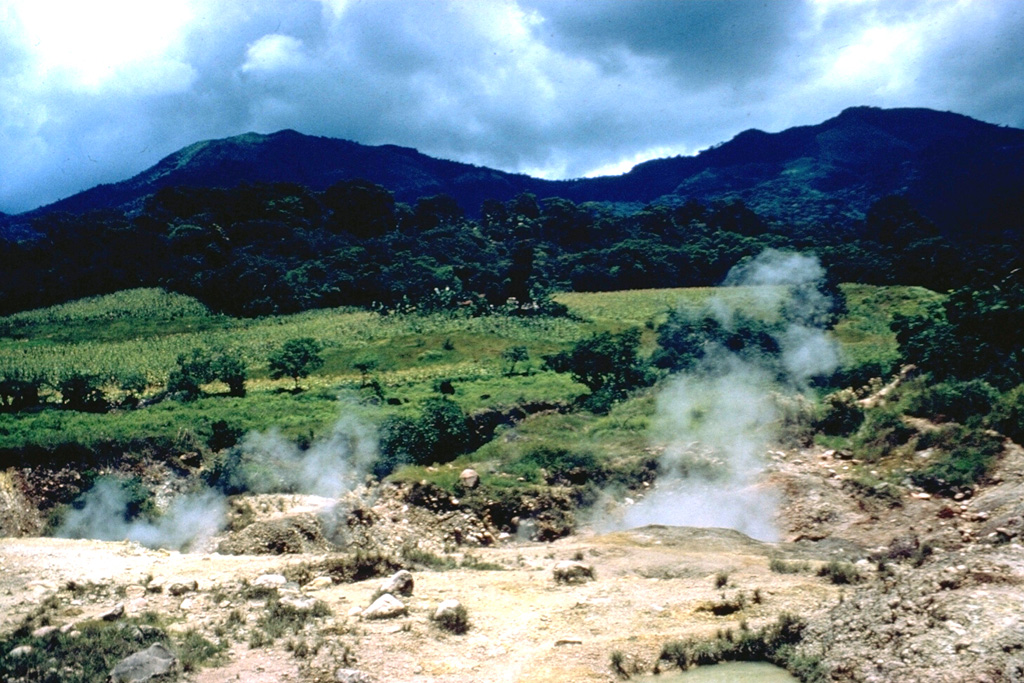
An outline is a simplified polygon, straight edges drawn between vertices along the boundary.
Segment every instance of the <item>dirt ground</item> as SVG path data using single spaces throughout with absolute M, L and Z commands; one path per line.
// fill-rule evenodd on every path
M 357 615 L 372 599 L 381 579 L 298 589 L 324 602 L 331 612 L 315 624 L 316 654 L 298 658 L 285 637 L 271 646 L 251 647 L 247 642 L 266 601 L 245 595 L 243 588 L 261 576 L 323 561 L 325 554 L 231 555 L 150 550 L 132 543 L 42 538 L 0 538 L 0 630 L 7 631 L 50 595 L 61 601 L 55 624 L 75 622 L 124 603 L 127 614 L 155 611 L 170 619 L 176 629 L 196 628 L 209 635 L 236 610 L 244 620 L 224 664 L 186 675 L 189 681 L 325 681 L 343 665 L 365 672 L 376 680 L 427 683 L 613 681 L 609 657 L 616 650 L 642 670 L 650 672 L 665 641 L 740 629 L 741 620 L 755 630 L 786 612 L 807 617 L 824 653 L 837 652 L 836 680 L 1011 680 L 1024 642 L 1017 606 L 1024 603 L 1024 555 L 1017 533 L 1024 524 L 1024 452 L 1012 445 L 997 467 L 991 484 L 966 501 L 939 500 L 912 491 L 894 504 L 857 494 L 846 479 L 850 463 L 822 450 L 773 452 L 766 481 L 783 495 L 778 523 L 785 540 L 777 544 L 755 541 L 735 531 L 654 526 L 609 534 L 581 533 L 552 543 L 524 542 L 511 537 L 463 554 L 461 568 L 414 571 L 414 593 L 405 599 L 408 615 L 372 622 Z M 935 543 L 935 555 L 920 569 L 898 566 L 883 578 L 868 556 L 908 533 Z M 860 586 L 838 586 L 812 572 L 785 574 L 771 570 L 772 558 L 809 561 L 815 568 L 833 559 L 853 562 L 868 580 Z M 381 534 L 431 535 L 430 520 L 419 511 L 394 505 L 377 507 Z M 463 636 L 444 632 L 429 619 L 439 602 L 456 597 L 467 608 L 471 628 Z M 565 584 L 553 580 L 554 563 L 576 558 L 594 567 L 594 580 Z M 743 610 L 717 617 L 707 607 L 744 594 Z M 277 516 L 310 510 L 295 502 L 272 506 Z M 876 644 L 857 645 L 876 632 L 890 634 Z M 844 673 L 840 665 L 846 658 L 865 659 Z

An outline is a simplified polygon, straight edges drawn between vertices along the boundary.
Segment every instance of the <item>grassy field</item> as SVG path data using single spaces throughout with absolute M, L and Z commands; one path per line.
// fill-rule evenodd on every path
M 435 384 L 444 378 L 453 381 L 455 400 L 467 411 L 539 400 L 568 402 L 586 390 L 568 377 L 541 370 L 541 356 L 566 349 L 591 333 L 641 327 L 645 349 L 653 351 L 656 328 L 674 307 L 703 308 L 713 295 L 755 312 L 765 291 L 755 288 L 696 288 L 597 293 L 564 293 L 555 297 L 573 313 L 571 318 L 541 319 L 500 317 L 464 318 L 440 315 L 383 317 L 361 310 L 337 309 L 258 319 L 235 319 L 211 313 L 194 299 L 153 289 L 133 290 L 0 318 L 0 374 L 16 371 L 42 377 L 52 385 L 70 370 L 114 377 L 131 370 L 146 374 L 150 395 L 160 390 L 178 355 L 197 347 L 225 349 L 244 358 L 250 371 L 246 398 L 219 396 L 227 387 L 206 387 L 211 395 L 189 404 L 167 401 L 142 409 L 92 414 L 49 408 L 17 414 L 0 414 L 0 448 L 17 448 L 30 444 L 45 446 L 73 440 L 83 444 L 146 437 L 170 439 L 205 438 L 214 422 L 224 421 L 241 430 L 277 428 L 290 437 L 311 438 L 326 432 L 343 411 L 377 421 L 388 412 L 412 412 L 425 399 L 436 395 Z M 912 313 L 940 295 L 922 289 L 845 285 L 849 312 L 834 331 L 848 362 L 893 359 L 897 347 L 887 324 L 895 312 Z M 301 382 L 305 391 L 292 393 L 290 380 L 269 380 L 267 356 L 287 339 L 310 336 L 323 344 L 324 367 Z M 630 450 L 639 447 L 632 427 L 611 428 L 614 413 L 589 425 L 609 444 L 622 437 Z M 377 364 L 371 376 L 380 385 L 384 400 L 371 400 L 354 363 L 370 358 Z M 530 358 L 510 376 L 502 353 L 511 346 L 525 346 Z M 569 420 L 542 429 L 554 438 L 577 442 L 582 434 Z M 640 424 L 649 405 L 639 402 L 629 424 Z

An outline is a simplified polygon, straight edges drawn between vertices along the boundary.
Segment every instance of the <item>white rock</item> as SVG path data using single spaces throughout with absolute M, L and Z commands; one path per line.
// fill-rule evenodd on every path
M 439 604 L 434 613 L 433 620 L 440 620 L 444 618 L 456 615 L 460 607 L 462 606 L 459 600 L 455 599 L 446 599 Z
M 363 611 L 361 615 L 363 619 L 371 620 L 378 619 L 386 619 L 401 616 L 407 613 L 407 608 L 401 601 L 389 593 L 385 593 L 378 598 L 367 608 Z
M 412 595 L 414 586 L 413 576 L 408 570 L 400 570 L 382 582 L 378 588 L 377 595 L 389 594 L 396 595 Z
M 479 487 L 480 479 L 479 475 L 473 468 L 465 468 L 460 474 L 460 483 L 467 489 L 475 489 L 478 485 Z
M 280 588 L 289 582 L 287 580 L 283 575 L 277 574 L 263 574 L 255 579 L 251 585 L 258 588 Z
M 314 591 L 323 590 L 329 588 L 333 585 L 333 580 L 327 576 L 320 576 L 313 579 L 303 587 L 303 590 L 308 591 Z

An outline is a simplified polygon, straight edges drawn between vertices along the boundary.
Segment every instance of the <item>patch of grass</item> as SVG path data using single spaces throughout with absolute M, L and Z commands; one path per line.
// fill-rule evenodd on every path
M 440 555 L 424 550 L 413 544 L 406 544 L 401 550 L 401 556 L 404 562 L 415 567 L 421 567 L 437 571 L 443 571 L 453 569 L 458 566 L 455 560 L 447 556 Z
M 479 571 L 503 571 L 507 568 L 502 564 L 483 560 L 472 554 L 466 554 L 463 558 L 461 564 L 461 568 L 471 569 Z
M 714 585 L 716 589 L 720 589 L 726 587 L 729 582 L 729 574 L 726 570 L 722 570 L 717 572 L 714 578 Z
M 316 619 L 322 618 L 330 615 L 331 611 L 328 605 L 321 601 L 317 601 L 311 610 L 299 609 L 282 601 L 278 593 L 275 591 L 268 597 L 264 612 L 260 617 L 253 629 L 249 642 L 250 648 L 257 648 L 272 644 L 278 639 L 289 633 L 299 635 L 308 623 Z
M 123 659 L 158 642 L 168 644 L 185 672 L 193 672 L 206 665 L 218 662 L 227 646 L 223 643 L 213 643 L 192 629 L 179 634 L 168 633 L 158 615 L 150 613 L 113 622 L 85 621 L 76 625 L 75 634 L 57 631 L 37 639 L 30 634 L 40 625 L 40 614 L 33 613 L 14 631 L 0 636 L 0 680 L 52 681 L 56 683 L 88 683 L 105 680 L 115 665 Z M 26 645 L 32 650 L 19 656 L 11 656 L 11 650 Z
M 770 571 L 781 574 L 812 573 L 812 567 L 810 563 L 806 561 L 789 561 L 779 558 L 771 558 L 769 565 Z
M 723 593 L 718 600 L 703 603 L 696 608 L 696 611 L 703 611 L 710 612 L 715 616 L 727 616 L 743 610 L 748 605 L 748 599 L 746 594 L 741 591 L 730 597 L 727 596 Z
M 810 683 L 824 683 L 828 678 L 819 658 L 801 653 L 797 647 L 802 639 L 806 624 L 805 620 L 789 613 L 783 613 L 776 621 L 756 631 L 742 627 L 738 633 L 719 631 L 714 638 L 690 638 L 664 643 L 655 666 L 655 673 L 660 673 L 662 663 L 684 670 L 697 666 L 716 664 L 725 661 L 766 661 L 783 667 L 795 674 L 803 681 Z

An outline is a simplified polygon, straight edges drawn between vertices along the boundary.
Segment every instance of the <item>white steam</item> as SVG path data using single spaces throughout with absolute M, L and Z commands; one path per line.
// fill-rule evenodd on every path
M 131 502 L 123 486 L 115 479 L 102 479 L 82 497 L 83 506 L 68 513 L 56 535 L 69 538 L 88 538 L 113 541 L 128 540 L 150 547 L 181 549 L 197 545 L 216 534 L 222 526 L 226 515 L 226 504 L 223 496 L 211 488 L 195 494 L 185 494 L 175 499 L 163 515 L 153 521 L 138 519 L 128 521 L 127 511 Z
M 250 432 L 240 445 L 243 460 L 252 464 L 245 473 L 246 488 L 256 493 L 262 493 L 286 491 L 335 499 L 353 488 L 357 482 L 369 469 L 377 455 L 377 441 L 375 433 L 370 427 L 346 415 L 337 422 L 326 439 L 313 443 L 309 449 L 303 450 L 274 430 L 265 433 Z
M 730 272 L 725 284 L 748 286 L 757 313 L 770 318 L 780 315 L 787 324 L 773 335 L 781 353 L 773 363 L 751 354 L 741 355 L 718 346 L 709 349 L 694 369 L 674 377 L 658 397 L 653 438 L 665 448 L 661 461 L 663 473 L 651 494 L 627 509 L 620 525 L 627 528 L 651 524 L 732 528 L 764 541 L 778 538 L 774 522 L 778 501 L 776 494 L 760 482 L 767 447 L 778 435 L 779 417 L 773 397 L 781 391 L 804 388 L 809 378 L 833 372 L 839 361 L 838 348 L 820 326 L 832 303 L 818 289 L 825 272 L 815 257 L 770 250 Z M 726 329 L 734 329 L 738 315 L 731 297 L 719 296 L 708 305 L 709 314 Z
M 377 455 L 377 439 L 373 429 L 351 417 L 343 416 L 335 425 L 328 436 L 304 451 L 274 430 L 266 433 L 250 432 L 237 447 L 233 483 L 255 493 L 286 492 L 332 498 L 337 498 L 353 488 L 369 469 Z M 153 521 L 136 518 L 129 521 L 132 500 L 122 483 L 114 478 L 104 478 L 82 496 L 81 505 L 69 511 L 55 535 L 70 538 L 88 538 L 113 541 L 130 540 L 149 547 L 185 550 L 199 547 L 226 526 L 227 497 L 214 488 L 205 488 L 199 492 L 179 496 Z

